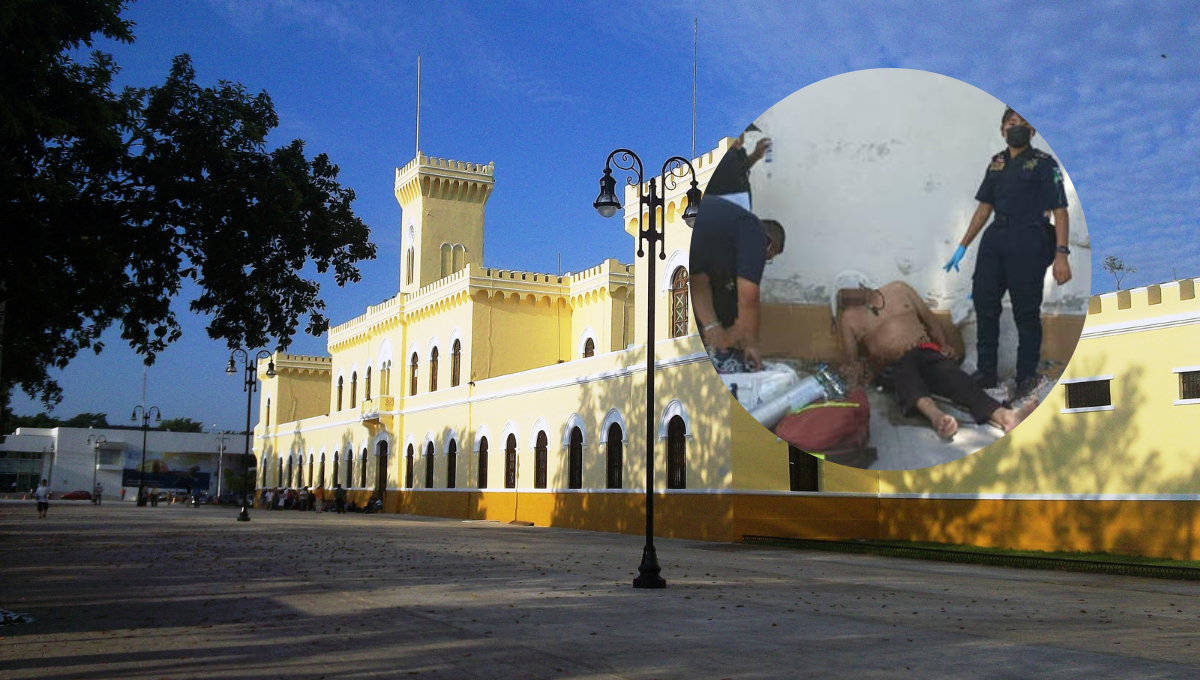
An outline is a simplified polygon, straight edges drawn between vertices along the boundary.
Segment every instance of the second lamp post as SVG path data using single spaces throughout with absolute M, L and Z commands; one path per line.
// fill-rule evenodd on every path
M 155 414 L 155 423 L 161 423 L 161 413 L 157 406 L 152 406 L 147 409 L 140 405 L 135 406 L 130 421 L 136 423 L 139 417 L 139 410 L 141 414 L 142 423 L 141 428 L 143 432 L 142 460 L 140 470 L 138 496 L 136 500 L 136 506 L 145 506 L 147 502 L 145 494 L 145 476 L 147 435 L 151 413 Z
M 686 158 L 675 156 L 666 161 L 659 176 L 650 178 L 648 184 L 644 180 L 641 159 L 629 149 L 617 149 L 608 156 L 600 183 L 600 193 L 593 205 L 602 217 L 608 218 L 616 214 L 623 206 L 616 194 L 616 180 L 612 175 L 612 168 L 630 173 L 628 184 L 637 186 L 639 207 L 638 218 L 638 257 L 644 257 L 643 241 L 647 242 L 651 259 L 657 243 L 659 247 L 659 259 L 665 260 L 665 233 L 658 223 L 658 211 L 662 209 L 665 222 L 666 191 L 675 189 L 677 182 L 691 176 L 690 187 L 686 192 L 687 206 L 681 217 L 690 228 L 694 223 L 701 197 L 694 168 Z M 634 588 L 662 588 L 666 586 L 653 542 L 654 416 L 655 348 L 655 287 L 656 267 L 652 260 L 647 268 L 647 313 L 646 444 L 646 541 L 638 575 L 633 582 Z
M 271 353 L 265 350 L 258 351 L 252 363 L 246 350 L 238 348 L 231 353 L 225 372 L 230 375 L 236 375 L 236 368 L 235 357 L 240 356 L 243 362 L 244 370 L 244 390 L 247 394 L 246 428 L 245 435 L 245 464 L 243 482 L 242 507 L 236 521 L 251 521 L 248 511 L 249 505 L 249 490 L 250 486 L 249 475 L 250 463 L 252 459 L 251 436 L 252 398 L 257 385 L 257 365 L 261 359 L 271 357 Z M 269 378 L 276 375 L 273 361 L 270 361 L 265 376 Z

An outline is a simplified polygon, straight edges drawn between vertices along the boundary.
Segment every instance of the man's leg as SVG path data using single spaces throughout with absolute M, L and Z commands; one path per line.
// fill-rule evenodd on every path
M 1037 365 L 1040 359 L 1042 340 L 1041 309 L 1046 269 L 1046 245 L 1038 238 L 1042 236 L 1042 227 L 1037 226 L 1032 228 L 1019 254 L 1013 257 L 1009 265 L 1010 291 L 1014 320 L 1018 331 L 1017 380 L 1019 385 L 1035 377 Z
M 966 375 L 953 361 L 939 355 L 936 360 L 929 362 L 924 371 L 930 389 L 935 393 L 950 399 L 954 402 L 967 408 L 979 424 L 989 422 L 1008 433 L 1023 421 L 1038 405 L 1037 400 L 1031 400 L 1018 410 L 1007 408 L 987 395 L 970 376 Z
M 1001 247 L 1005 229 L 994 224 L 987 229 L 981 241 L 972 283 L 972 297 L 976 314 L 977 334 L 977 362 L 980 384 L 984 387 L 994 387 L 997 381 L 998 365 L 999 322 L 1002 309 L 1001 301 L 1007 287 L 1004 254 Z
M 906 415 L 916 409 L 927 418 L 940 437 L 950 438 L 957 432 L 958 426 L 957 420 L 939 409 L 931 397 L 928 386 L 921 374 L 920 363 L 922 354 L 932 350 L 914 349 L 890 366 L 896 397 Z

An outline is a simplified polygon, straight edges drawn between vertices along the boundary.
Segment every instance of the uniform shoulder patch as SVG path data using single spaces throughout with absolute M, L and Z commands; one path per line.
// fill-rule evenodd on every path
M 1005 166 L 1006 152 L 1002 151 L 992 157 L 991 162 L 988 168 L 988 171 L 996 171 L 1003 170 Z

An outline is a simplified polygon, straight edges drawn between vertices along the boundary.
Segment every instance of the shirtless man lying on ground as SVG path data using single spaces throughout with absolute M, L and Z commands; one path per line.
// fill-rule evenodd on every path
M 895 390 L 896 398 L 907 415 L 915 409 L 928 418 L 940 437 L 950 439 L 958 430 L 957 420 L 937 407 L 930 394 L 943 396 L 967 409 L 979 424 L 989 422 L 1009 433 L 1039 404 L 1034 399 L 1018 410 L 1010 409 L 991 398 L 956 364 L 957 356 L 937 318 L 912 287 L 897 280 L 877 290 L 866 288 L 844 290 L 840 292 L 837 324 L 850 372 L 846 377 L 851 383 L 865 383 L 859 352 L 860 346 L 865 348 L 867 361 L 885 386 Z

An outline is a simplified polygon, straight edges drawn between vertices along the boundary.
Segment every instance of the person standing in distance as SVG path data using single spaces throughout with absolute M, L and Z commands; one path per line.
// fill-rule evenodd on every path
M 46 479 L 42 479 L 40 485 L 35 489 L 34 493 L 37 505 L 37 515 L 39 519 L 43 519 L 47 516 L 49 501 L 50 490 Z
M 999 323 L 1004 292 L 1009 293 L 1018 334 L 1017 372 L 1017 397 L 1026 395 L 1036 387 L 1042 339 L 1041 308 L 1045 271 L 1052 264 L 1054 280 L 1061 286 L 1071 280 L 1067 201 L 1061 171 L 1054 157 L 1030 145 L 1036 131 L 1015 111 L 1006 107 L 1000 129 L 1008 148 L 992 157 L 976 197 L 978 204 L 965 234 L 944 270 L 958 270 L 962 257 L 994 211 L 996 217 L 982 237 L 973 278 L 972 293 L 977 320 L 978 372 L 973 376 L 982 388 L 997 386 Z M 1046 219 L 1047 212 L 1053 215 L 1053 226 Z

